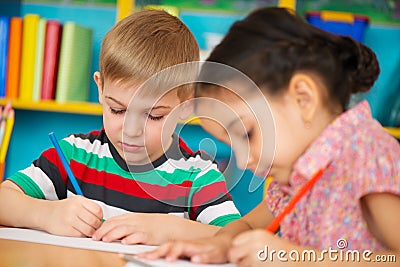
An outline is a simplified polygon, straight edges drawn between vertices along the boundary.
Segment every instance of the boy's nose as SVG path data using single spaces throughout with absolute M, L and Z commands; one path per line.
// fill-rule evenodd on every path
M 143 127 L 142 127 L 138 125 L 133 124 L 126 127 L 124 127 L 124 134 L 128 137 L 137 137 L 142 135 L 143 133 Z
M 137 137 L 142 135 L 143 134 L 144 126 L 144 122 L 137 118 L 133 116 L 128 116 L 130 117 L 126 117 L 124 122 L 123 129 L 124 135 L 127 137 Z

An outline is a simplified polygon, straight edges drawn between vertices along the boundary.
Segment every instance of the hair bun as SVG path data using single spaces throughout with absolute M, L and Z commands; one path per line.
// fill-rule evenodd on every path
M 379 64 L 375 53 L 368 47 L 356 41 L 349 37 L 343 37 L 343 48 L 341 55 L 345 70 L 347 71 L 349 77 L 351 93 L 365 92 L 369 91 L 378 77 L 380 72 Z

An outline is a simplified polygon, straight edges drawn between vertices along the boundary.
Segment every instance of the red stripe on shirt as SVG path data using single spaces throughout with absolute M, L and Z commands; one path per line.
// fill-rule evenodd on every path
M 85 183 L 103 186 L 108 189 L 137 197 L 160 200 L 174 200 L 178 197 L 184 197 L 188 196 L 190 189 L 192 185 L 192 181 L 185 181 L 180 184 L 170 184 L 163 186 L 136 181 L 132 179 L 124 178 L 118 175 L 113 174 L 87 167 L 87 166 L 75 161 L 71 161 L 71 167 L 76 177 Z
M 219 181 L 221 182 L 216 182 L 212 184 L 202 187 L 199 191 L 195 193 L 191 202 L 192 210 L 194 213 L 199 206 L 210 204 L 209 203 L 210 201 L 214 201 L 217 197 L 225 195 L 229 195 L 228 194 L 225 181 Z
M 49 148 L 40 155 L 44 157 L 58 169 L 64 183 L 65 185 L 67 182 L 68 176 L 63 165 L 57 152 L 55 148 Z

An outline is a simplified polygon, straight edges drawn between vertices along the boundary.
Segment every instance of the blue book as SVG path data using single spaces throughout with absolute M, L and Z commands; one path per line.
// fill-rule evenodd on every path
M 8 48 L 9 26 L 9 21 L 10 23 L 9 17 L 0 16 L 0 98 L 4 98 L 5 96 L 6 88 L 7 68 Z

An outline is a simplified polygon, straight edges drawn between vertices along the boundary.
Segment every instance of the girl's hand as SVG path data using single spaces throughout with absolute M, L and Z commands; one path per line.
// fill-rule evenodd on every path
M 197 263 L 224 263 L 228 261 L 227 255 L 229 248 L 230 244 L 230 240 L 221 236 L 217 237 L 206 238 L 190 241 L 179 241 L 169 242 L 162 245 L 153 251 L 140 254 L 138 256 L 146 259 L 153 260 L 160 258 L 164 258 L 168 261 L 174 261 L 179 258 L 189 258 L 192 262 Z
M 295 246 L 284 240 L 264 230 L 252 230 L 239 235 L 233 240 L 231 248 L 228 253 L 229 261 L 238 265 L 239 266 L 290 266 L 290 262 L 283 262 L 278 259 L 277 254 L 278 250 L 285 250 L 288 254 L 290 250 L 295 249 Z M 271 261 L 269 253 L 273 250 L 277 251 L 273 256 L 273 260 Z M 267 245 L 268 251 L 265 250 Z
M 52 234 L 65 236 L 82 237 L 91 237 L 97 229 L 101 226 L 103 215 L 101 207 L 96 203 L 82 196 L 74 196 L 62 200 L 54 201 L 47 201 L 49 209 L 48 216 L 41 218 L 44 230 Z
M 171 233 L 171 229 L 180 218 L 174 215 L 162 214 L 140 213 L 134 213 L 129 213 L 113 217 L 106 220 L 94 234 L 92 237 L 95 240 L 99 240 L 107 242 L 112 242 L 120 239 L 123 244 L 138 244 L 138 243 L 150 245 L 158 245 L 172 239 Z

